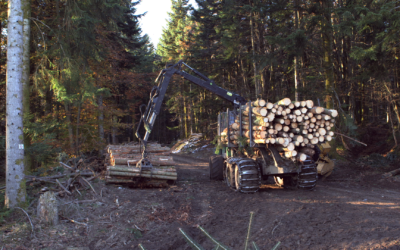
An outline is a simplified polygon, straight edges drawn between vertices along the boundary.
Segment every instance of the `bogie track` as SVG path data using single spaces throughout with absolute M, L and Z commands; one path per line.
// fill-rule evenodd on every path
M 228 186 L 229 186 L 237 191 L 245 193 L 253 193 L 258 191 L 261 183 L 261 176 L 259 167 L 257 163 L 253 160 L 249 158 L 238 158 L 229 160 L 225 171 L 225 180 Z
M 301 162 L 301 168 L 298 177 L 297 185 L 299 189 L 311 190 L 315 188 L 318 176 L 317 169 L 316 165 L 313 159 L 309 156 L 308 155 L 305 161 Z

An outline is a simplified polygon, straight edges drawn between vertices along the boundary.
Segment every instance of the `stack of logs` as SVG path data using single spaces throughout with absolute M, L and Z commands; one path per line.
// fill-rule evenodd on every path
M 294 158 L 300 161 L 304 161 L 308 155 L 312 155 L 315 153 L 314 149 L 316 144 L 326 141 L 331 141 L 334 134 L 331 129 L 334 125 L 338 112 L 332 109 L 327 109 L 314 105 L 313 101 L 309 100 L 292 102 L 289 98 L 285 98 L 274 104 L 261 99 L 251 102 L 252 124 L 252 137 L 254 142 L 258 144 L 275 144 L 279 151 L 283 152 L 284 157 L 292 159 Z M 239 114 L 235 118 L 235 122 L 230 125 L 229 138 L 231 142 L 236 145 L 240 145 L 240 126 L 242 126 L 242 137 L 246 138 L 250 138 L 249 117 L 249 105 L 245 105 L 240 108 L 242 115 L 242 122 L 240 125 Z M 228 131 L 226 128 L 221 134 L 221 139 L 224 144 L 228 142 L 227 133 Z
M 121 184 L 123 183 L 141 187 L 163 187 L 177 180 L 177 175 L 175 167 L 175 163 L 170 155 L 171 152 L 169 147 L 163 147 L 159 144 L 153 143 L 148 143 L 147 146 L 148 160 L 152 163 L 153 167 L 152 169 L 145 169 L 141 170 L 135 166 L 142 158 L 142 150 L 140 144 L 128 145 L 111 145 L 107 146 L 106 165 L 107 163 L 106 183 L 112 183 Z

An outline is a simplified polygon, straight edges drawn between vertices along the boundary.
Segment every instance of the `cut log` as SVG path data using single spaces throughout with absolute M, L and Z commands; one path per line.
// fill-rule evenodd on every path
M 302 162 L 306 160 L 307 159 L 307 155 L 303 153 L 299 153 L 296 158 L 298 161 Z
M 337 117 L 338 115 L 338 111 L 333 109 L 325 109 L 323 112 L 323 113 L 328 115 L 332 117 Z
M 265 105 L 267 109 L 272 109 L 274 105 L 275 104 L 269 102 Z
M 321 114 L 322 119 L 326 121 L 329 120 L 331 120 L 331 116 L 330 116 L 326 114 Z
M 274 129 L 278 131 L 281 131 L 283 127 L 282 124 L 276 123 L 274 125 Z
M 256 107 L 264 107 L 266 105 L 266 101 L 262 99 L 257 99 L 256 101 L 252 102 L 252 105 Z
M 291 151 L 289 151 L 284 153 L 286 158 L 291 158 L 296 156 L 297 155 L 297 151 L 295 150 Z
M 309 109 L 313 108 L 314 104 L 312 100 L 307 100 L 306 103 L 306 107 Z
M 315 150 L 307 147 L 302 147 L 304 148 L 300 148 L 299 152 L 300 150 L 300 152 L 310 156 L 312 157 L 315 153 Z
M 276 103 L 276 104 L 281 105 L 283 105 L 288 106 L 291 102 L 292 101 L 288 98 L 285 98 L 281 100 Z
M 310 140 L 311 144 L 315 144 L 313 145 L 318 144 L 319 140 L 320 139 L 315 137 Z
M 163 175 L 154 174 L 146 173 L 142 172 L 141 174 L 139 173 L 125 172 L 113 171 L 109 171 L 109 176 L 116 176 L 135 177 L 140 177 L 155 178 L 159 179 L 176 180 L 177 178 L 177 176 Z
M 302 143 L 304 139 L 303 136 L 299 135 L 294 135 L 293 138 L 294 141 L 297 141 L 301 143 L 301 141 Z
M 301 113 L 302 113 L 300 109 L 296 109 L 292 112 L 297 116 L 301 115 Z
M 252 107 L 252 113 L 258 115 L 262 116 L 266 116 L 268 112 L 266 108 L 256 107 Z M 247 113 L 248 116 L 249 108 L 248 106 L 245 106 L 243 114 L 245 114 L 246 111 Z
M 149 161 L 154 165 L 167 166 L 176 165 L 171 156 L 163 156 L 161 157 L 149 157 Z M 129 165 L 135 165 L 142 159 L 120 158 L 115 158 L 112 163 L 114 164 L 112 165 L 128 165 L 128 161 L 129 161 Z
M 129 167 L 126 165 L 117 165 L 115 166 L 107 166 L 107 170 L 111 171 L 128 172 L 136 173 L 140 173 L 140 169 L 135 167 Z M 162 175 L 164 174 L 169 175 L 176 175 L 176 168 L 173 166 L 166 166 L 164 167 L 153 167 L 151 172 L 154 173 L 156 173 Z M 145 173 L 150 173 L 150 170 L 144 169 L 141 171 Z
M 324 108 L 322 107 L 314 106 L 314 107 L 310 109 L 310 112 L 314 114 L 314 115 L 317 114 L 321 114 L 324 110 Z

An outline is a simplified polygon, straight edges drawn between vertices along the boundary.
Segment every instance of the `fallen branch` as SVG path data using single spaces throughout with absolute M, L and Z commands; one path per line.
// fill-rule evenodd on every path
M 62 162 L 58 162 L 65 167 L 69 168 L 67 169 L 73 170 L 73 168 Z
M 386 178 L 394 176 L 400 174 L 400 168 L 398 169 L 396 169 L 384 174 L 383 173 L 383 177 L 387 177 Z
M 73 201 L 62 204 L 65 205 L 73 203 L 75 204 L 86 203 L 93 203 L 97 201 L 98 200 L 75 200 L 77 201 Z
M 97 195 L 97 193 L 93 187 L 89 182 L 89 181 L 82 177 L 81 178 L 89 185 L 96 195 Z
M 359 143 L 365 146 L 367 146 L 367 144 L 361 142 L 355 139 L 342 134 L 337 132 L 334 132 L 334 133 L 347 138 L 354 141 Z
M 74 223 L 88 227 L 86 226 L 89 226 L 85 223 L 79 222 L 72 219 L 65 218 L 68 220 L 73 223 Z
M 34 230 L 34 226 L 29 215 L 28 214 L 25 210 L 19 207 L 14 207 L 21 210 L 25 213 L 29 220 L 31 225 L 33 235 L 35 235 Z
M 67 194 L 72 195 L 70 191 L 61 184 L 57 178 L 56 181 L 57 183 Z

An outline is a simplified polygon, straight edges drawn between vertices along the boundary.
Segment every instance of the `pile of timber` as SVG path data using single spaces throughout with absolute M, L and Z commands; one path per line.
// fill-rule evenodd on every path
M 198 143 L 202 141 L 203 135 L 202 133 L 192 133 L 189 137 L 188 139 L 178 140 L 178 141 L 171 149 L 172 153 L 179 153 L 182 151 L 190 150 L 192 148 L 198 146 Z
M 285 98 L 275 103 L 271 103 L 261 99 L 251 102 L 251 106 L 247 105 L 241 106 L 240 111 L 242 114 L 242 119 L 241 124 L 239 114 L 235 117 L 235 122 L 229 125 L 229 136 L 226 128 L 221 134 L 221 139 L 223 143 L 228 143 L 228 136 L 232 144 L 237 145 L 241 142 L 246 141 L 245 138 L 250 138 L 250 130 L 249 115 L 251 112 L 252 140 L 258 144 L 274 144 L 284 157 L 301 161 L 305 160 L 307 155 L 313 156 L 315 145 L 327 141 L 331 141 L 334 134 L 331 130 L 335 122 L 335 118 L 339 114 L 336 110 L 315 106 L 312 100 L 300 101 L 296 101 L 292 102 L 289 98 Z M 240 141 L 240 128 L 241 126 L 243 139 Z M 248 144 L 250 139 L 247 139 Z
M 175 163 L 170 155 L 171 151 L 169 147 L 164 147 L 156 143 L 148 143 L 147 148 L 148 157 L 147 157 L 154 167 L 150 170 L 141 170 L 135 166 L 142 158 L 142 148 L 140 144 L 124 145 L 109 145 L 106 149 L 107 154 L 106 157 L 107 170 L 106 175 L 106 183 L 125 184 L 129 184 L 141 187 L 164 187 L 177 180 L 177 175 L 175 167 Z

